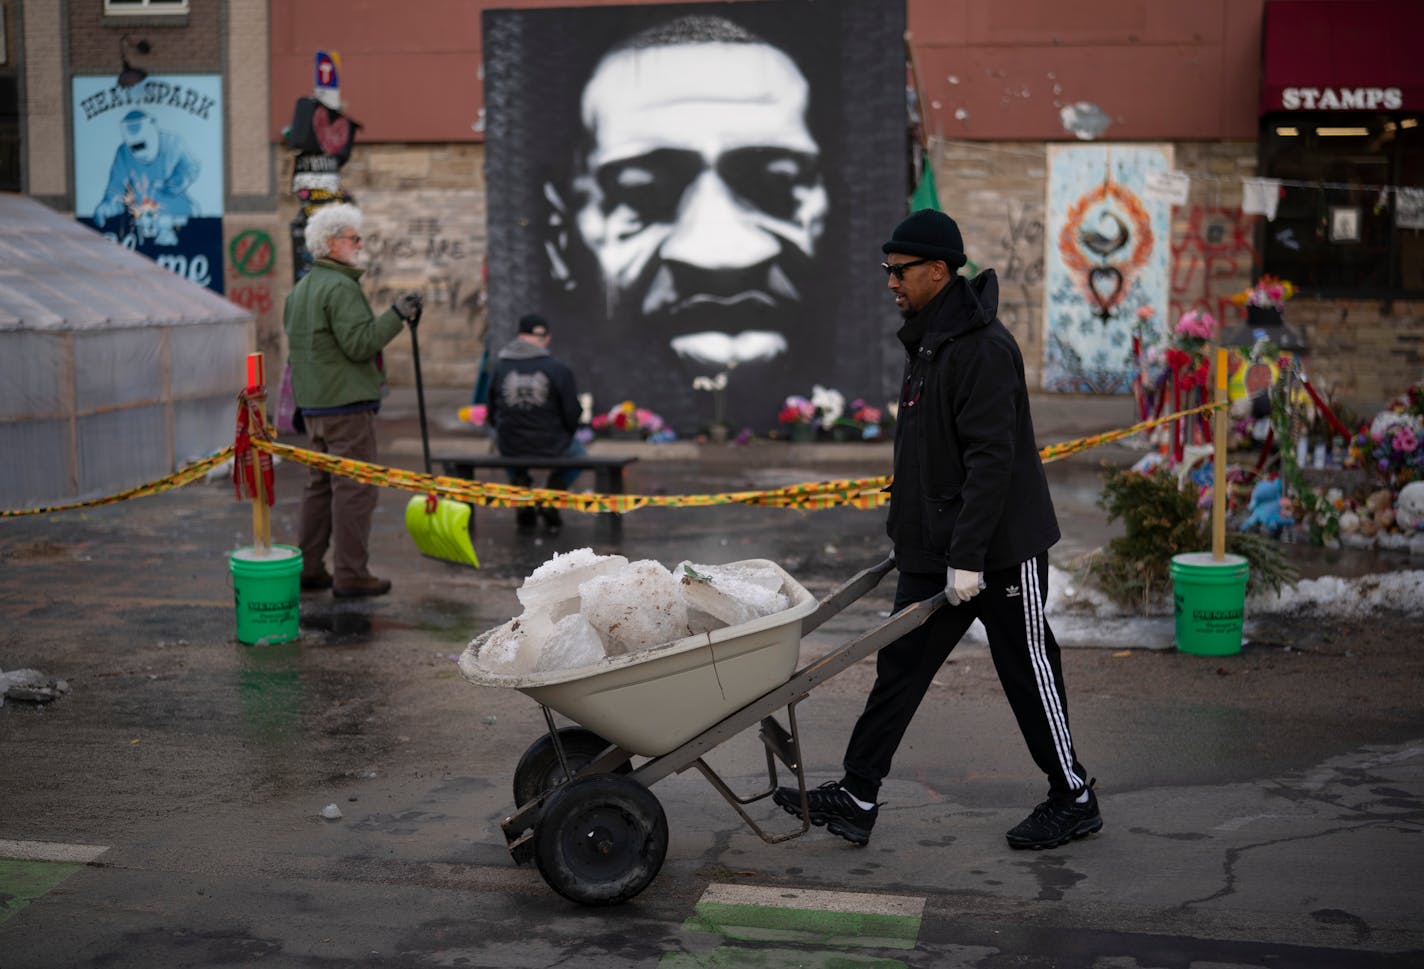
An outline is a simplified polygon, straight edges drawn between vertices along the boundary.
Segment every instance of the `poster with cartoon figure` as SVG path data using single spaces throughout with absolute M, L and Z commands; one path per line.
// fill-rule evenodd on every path
M 223 185 L 222 82 L 220 75 L 168 75 L 152 77 L 130 88 L 119 87 L 111 77 L 76 77 L 73 82 L 76 217 L 118 243 L 147 255 L 163 267 L 216 292 L 223 293 L 222 248 Z

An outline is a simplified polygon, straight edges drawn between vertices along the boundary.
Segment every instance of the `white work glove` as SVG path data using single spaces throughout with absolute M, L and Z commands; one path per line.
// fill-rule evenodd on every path
M 984 589 L 983 573 L 975 571 L 969 571 L 957 569 L 950 567 L 947 574 L 946 597 L 950 605 L 957 605 L 967 602 Z

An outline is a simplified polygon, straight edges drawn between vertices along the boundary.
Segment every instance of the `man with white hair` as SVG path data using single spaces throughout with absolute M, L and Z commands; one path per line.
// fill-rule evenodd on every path
M 350 203 L 324 205 L 309 218 L 304 239 L 314 259 L 310 272 L 299 281 L 285 303 L 284 320 L 295 401 L 315 451 L 367 462 L 377 461 L 375 418 L 381 402 L 382 376 L 378 355 L 402 331 L 402 322 L 417 326 L 422 300 L 418 292 L 405 293 L 386 311 L 376 316 L 358 284 L 363 271 L 355 265 L 362 245 L 360 210 Z M 378 488 L 312 467 L 305 487 L 300 517 L 299 544 L 303 557 L 301 587 L 310 590 L 331 588 L 337 598 L 383 595 L 391 589 L 391 581 L 373 576 L 368 569 L 369 539 Z M 329 545 L 333 547 L 333 569 L 328 573 L 324 560 Z

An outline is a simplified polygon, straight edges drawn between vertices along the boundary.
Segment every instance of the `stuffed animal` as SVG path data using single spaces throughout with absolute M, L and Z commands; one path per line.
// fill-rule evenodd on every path
M 1416 481 L 1405 485 L 1400 491 L 1394 503 L 1394 515 L 1396 524 L 1406 533 L 1419 529 L 1424 528 L 1424 481 Z
M 1283 508 L 1283 488 L 1279 478 L 1271 478 L 1260 482 L 1253 488 L 1249 504 L 1249 515 L 1240 526 L 1240 531 L 1248 531 L 1254 527 L 1259 526 L 1268 533 L 1275 535 L 1285 526 L 1294 523 L 1294 518 Z

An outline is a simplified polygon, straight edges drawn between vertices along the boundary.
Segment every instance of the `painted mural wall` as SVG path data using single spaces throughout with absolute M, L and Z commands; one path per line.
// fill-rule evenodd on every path
M 1050 146 L 1045 247 L 1045 348 L 1044 387 L 1045 391 L 1112 394 L 1129 392 L 1134 371 L 1132 340 L 1140 325 L 1138 309 L 1152 307 L 1158 327 L 1168 303 L 1171 252 L 1169 203 L 1143 198 L 1147 174 L 1173 170 L 1172 146 L 1106 144 L 1079 146 Z M 1155 330 L 1143 333 L 1149 342 L 1155 340 Z
M 894 352 L 895 309 L 885 295 L 879 246 L 906 210 L 903 7 L 871 0 L 750 2 L 487 11 L 483 20 L 490 241 L 489 282 L 491 340 L 497 346 L 511 337 L 520 315 L 538 311 L 550 321 L 556 347 L 601 411 L 627 399 L 655 410 L 681 433 L 694 433 L 711 421 L 711 396 L 694 388 L 694 378 L 728 373 L 727 420 L 736 427 L 770 428 L 787 394 L 809 394 L 813 384 L 835 387 L 847 397 L 886 398 L 884 355 Z
M 151 77 L 128 89 L 117 85 L 112 76 L 78 76 L 72 81 L 75 207 L 76 217 L 121 245 L 139 251 L 175 273 L 216 292 L 224 292 L 222 217 L 224 210 L 223 84 L 220 74 L 171 74 Z

